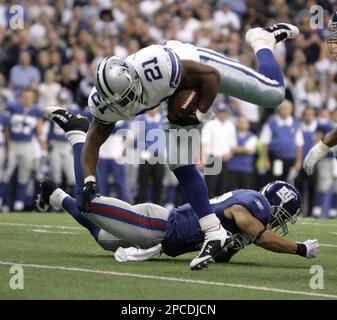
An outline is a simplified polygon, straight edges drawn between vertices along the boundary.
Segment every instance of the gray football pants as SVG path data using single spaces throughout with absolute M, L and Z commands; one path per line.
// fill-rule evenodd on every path
M 49 159 L 50 169 L 51 175 L 54 181 L 58 185 L 60 185 L 62 181 L 62 173 L 64 173 L 66 177 L 67 181 L 69 185 L 75 185 L 75 179 L 73 159 L 73 153 L 71 145 L 67 141 L 63 142 L 57 141 L 51 141 L 50 144 L 52 148 L 49 154 Z
M 124 247 L 135 246 L 146 249 L 151 247 L 161 242 L 164 237 L 167 222 L 169 214 L 168 210 L 160 206 L 150 203 L 146 203 L 135 205 L 131 205 L 115 198 L 100 196 L 102 197 L 95 198 L 92 202 L 91 212 L 82 214 L 85 216 L 97 226 L 103 230 L 99 233 L 98 242 L 104 249 L 114 251 L 120 246 Z
M 8 183 L 12 176 L 16 168 L 18 168 L 18 182 L 21 184 L 27 184 L 30 178 L 32 171 L 34 167 L 34 158 L 35 160 L 34 151 L 34 147 L 32 142 L 18 142 L 10 141 L 9 147 L 8 158 L 8 164 L 6 169 L 4 173 L 4 182 Z
M 219 92 L 260 106 L 276 108 L 283 100 L 285 96 L 285 88 L 277 81 L 269 78 L 246 66 L 238 62 L 233 61 L 227 58 L 223 55 L 211 50 L 202 48 L 198 48 L 200 58 L 200 62 L 211 66 L 218 70 L 220 74 L 220 85 Z M 200 134 L 201 126 L 178 126 L 169 122 L 165 116 L 163 118 L 163 127 L 166 137 L 167 160 L 169 167 L 172 171 L 179 167 L 184 165 L 195 164 L 195 153 L 200 142 L 200 135 L 193 131 L 197 130 Z M 192 143 L 189 142 L 186 144 L 185 140 L 180 138 L 183 134 L 175 134 L 178 129 L 186 130 L 185 133 L 186 136 L 193 136 Z

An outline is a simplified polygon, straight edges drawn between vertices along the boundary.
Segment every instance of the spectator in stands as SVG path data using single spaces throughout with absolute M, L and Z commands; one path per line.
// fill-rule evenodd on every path
M 23 51 L 20 55 L 19 64 L 13 67 L 10 72 L 10 86 L 13 90 L 14 94 L 18 97 L 23 89 L 30 88 L 36 88 L 41 79 L 39 70 L 35 66 L 31 65 L 31 57 L 27 51 Z
M 220 33 L 227 34 L 231 31 L 236 31 L 240 30 L 241 26 L 241 23 L 239 17 L 235 12 L 231 11 L 231 6 L 227 3 L 223 3 L 220 9 L 214 12 L 213 18 L 215 30 Z
M 238 144 L 231 149 L 232 155 L 228 162 L 228 166 L 230 183 L 231 189 L 238 189 L 242 188 L 249 189 L 254 189 L 255 156 L 257 147 L 257 136 L 248 130 L 250 129 L 248 118 L 241 116 L 237 119 L 236 138 Z
M 96 65 L 97 64 L 93 63 L 89 66 L 88 70 L 88 74 L 81 80 L 77 94 L 77 100 L 78 104 L 82 107 L 84 107 L 87 105 L 87 101 L 91 91 L 94 85 L 94 78 L 96 70 Z
M 61 85 L 57 82 L 55 81 L 54 76 L 52 69 L 48 69 L 45 73 L 44 80 L 45 81 L 38 85 L 39 101 L 39 105 L 43 108 L 47 106 L 50 106 L 57 105 L 57 97 L 61 89 Z
M 301 168 L 302 160 L 303 135 L 299 123 L 292 115 L 292 104 L 289 100 L 284 100 L 277 110 L 277 114 L 270 117 L 268 121 L 263 127 L 260 138 L 263 144 L 265 169 L 268 171 L 268 180 L 287 180 L 291 169 L 295 170 L 299 172 Z
M 309 151 L 316 142 L 317 140 L 317 135 L 318 123 L 316 119 L 316 109 L 312 107 L 309 107 L 304 110 L 303 119 L 301 125 L 304 140 L 302 156 L 302 165 L 304 159 Z M 312 212 L 315 194 L 317 176 L 317 172 L 314 172 L 314 174 L 309 176 L 307 175 L 302 167 L 297 176 L 295 180 L 295 185 L 301 194 L 303 201 L 306 200 L 306 209 L 307 215 L 311 215 Z
M 202 148 L 202 160 L 206 163 L 201 165 L 213 166 L 215 162 L 217 163 L 221 163 L 221 170 L 219 174 L 213 175 L 206 175 L 205 179 L 208 186 L 209 194 L 209 198 L 226 192 L 230 190 L 230 184 L 228 172 L 228 160 L 232 157 L 231 149 L 237 145 L 235 125 L 230 118 L 230 111 L 228 107 L 225 103 L 221 102 L 214 106 L 215 115 L 215 119 L 208 121 L 204 126 L 202 130 L 202 136 L 201 140 Z M 210 158 L 216 158 L 213 163 L 208 163 Z
M 40 73 L 40 78 L 43 79 L 44 79 L 45 72 L 49 69 L 50 65 L 50 59 L 49 52 L 46 50 L 40 50 L 37 56 L 37 68 L 39 69 Z

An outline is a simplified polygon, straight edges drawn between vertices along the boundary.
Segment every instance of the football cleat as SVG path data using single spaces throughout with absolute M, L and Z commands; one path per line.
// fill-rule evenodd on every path
M 272 51 L 276 43 L 290 39 L 293 39 L 297 37 L 299 33 L 299 29 L 295 26 L 290 24 L 284 23 L 279 23 L 268 27 L 262 28 L 259 27 L 250 29 L 246 34 L 246 40 L 252 47 L 256 52 L 263 47 L 269 47 Z
M 232 241 L 228 235 L 226 230 L 221 227 L 218 231 L 206 233 L 206 238 L 202 248 L 199 255 L 191 261 L 190 266 L 191 270 L 199 270 L 205 267 L 210 263 L 212 263 L 215 261 L 215 257 L 222 252 L 223 247 L 229 242 L 227 241 Z
M 263 30 L 268 31 L 266 32 L 272 33 L 276 41 L 276 43 L 290 39 L 292 39 L 296 38 L 299 34 L 299 29 L 295 26 L 291 24 L 283 23 L 278 23 L 271 26 L 263 28 Z
M 43 116 L 48 119 L 59 125 L 64 131 L 65 133 L 67 132 L 76 130 L 77 131 L 81 131 L 85 133 L 87 133 L 89 126 L 89 122 L 86 118 L 79 116 L 75 115 L 71 113 L 65 109 L 60 107 L 46 107 L 43 111 Z
M 49 208 L 49 200 L 51 195 L 57 188 L 57 187 L 54 181 L 48 178 L 43 181 L 40 183 L 41 192 L 38 196 L 36 202 L 36 207 L 37 207 L 39 211 L 47 211 Z

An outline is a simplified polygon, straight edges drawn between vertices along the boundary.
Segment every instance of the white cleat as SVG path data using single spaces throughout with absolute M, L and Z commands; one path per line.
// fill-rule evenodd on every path
M 285 23 L 278 23 L 271 26 L 263 28 L 257 27 L 259 28 L 253 28 L 249 30 L 246 34 L 246 40 L 252 47 L 256 52 L 260 49 L 264 47 L 270 48 L 272 51 L 276 43 L 290 39 L 295 39 L 299 34 L 299 29 L 295 26 L 291 24 Z

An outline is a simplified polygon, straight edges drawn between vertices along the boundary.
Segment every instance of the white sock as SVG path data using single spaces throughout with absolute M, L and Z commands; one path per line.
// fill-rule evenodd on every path
M 84 143 L 86 139 L 87 134 L 85 132 L 78 130 L 73 130 L 68 132 L 67 133 L 66 131 L 65 136 L 71 145 L 73 146 L 78 143 Z
M 57 188 L 51 195 L 49 201 L 50 205 L 55 209 L 59 209 L 62 208 L 62 203 L 65 198 L 69 196 L 69 195 L 62 190 L 63 189 Z
M 252 41 L 248 41 L 256 54 L 259 50 L 267 48 L 273 52 L 276 42 L 276 40 L 273 34 L 261 29 L 262 28 L 257 28 L 249 31 L 247 32 L 255 32 L 255 34 L 250 33 L 252 34 L 247 38 L 254 38 L 250 40 Z
M 220 225 L 220 221 L 217 216 L 213 213 L 204 217 L 199 220 L 200 225 L 203 232 L 214 231 L 219 230 Z
M 273 45 L 269 42 L 261 39 L 261 40 L 256 41 L 253 45 L 252 43 L 252 47 L 255 53 L 256 54 L 259 50 L 264 49 L 268 49 L 272 51 L 273 53 L 274 49 L 274 45 Z

